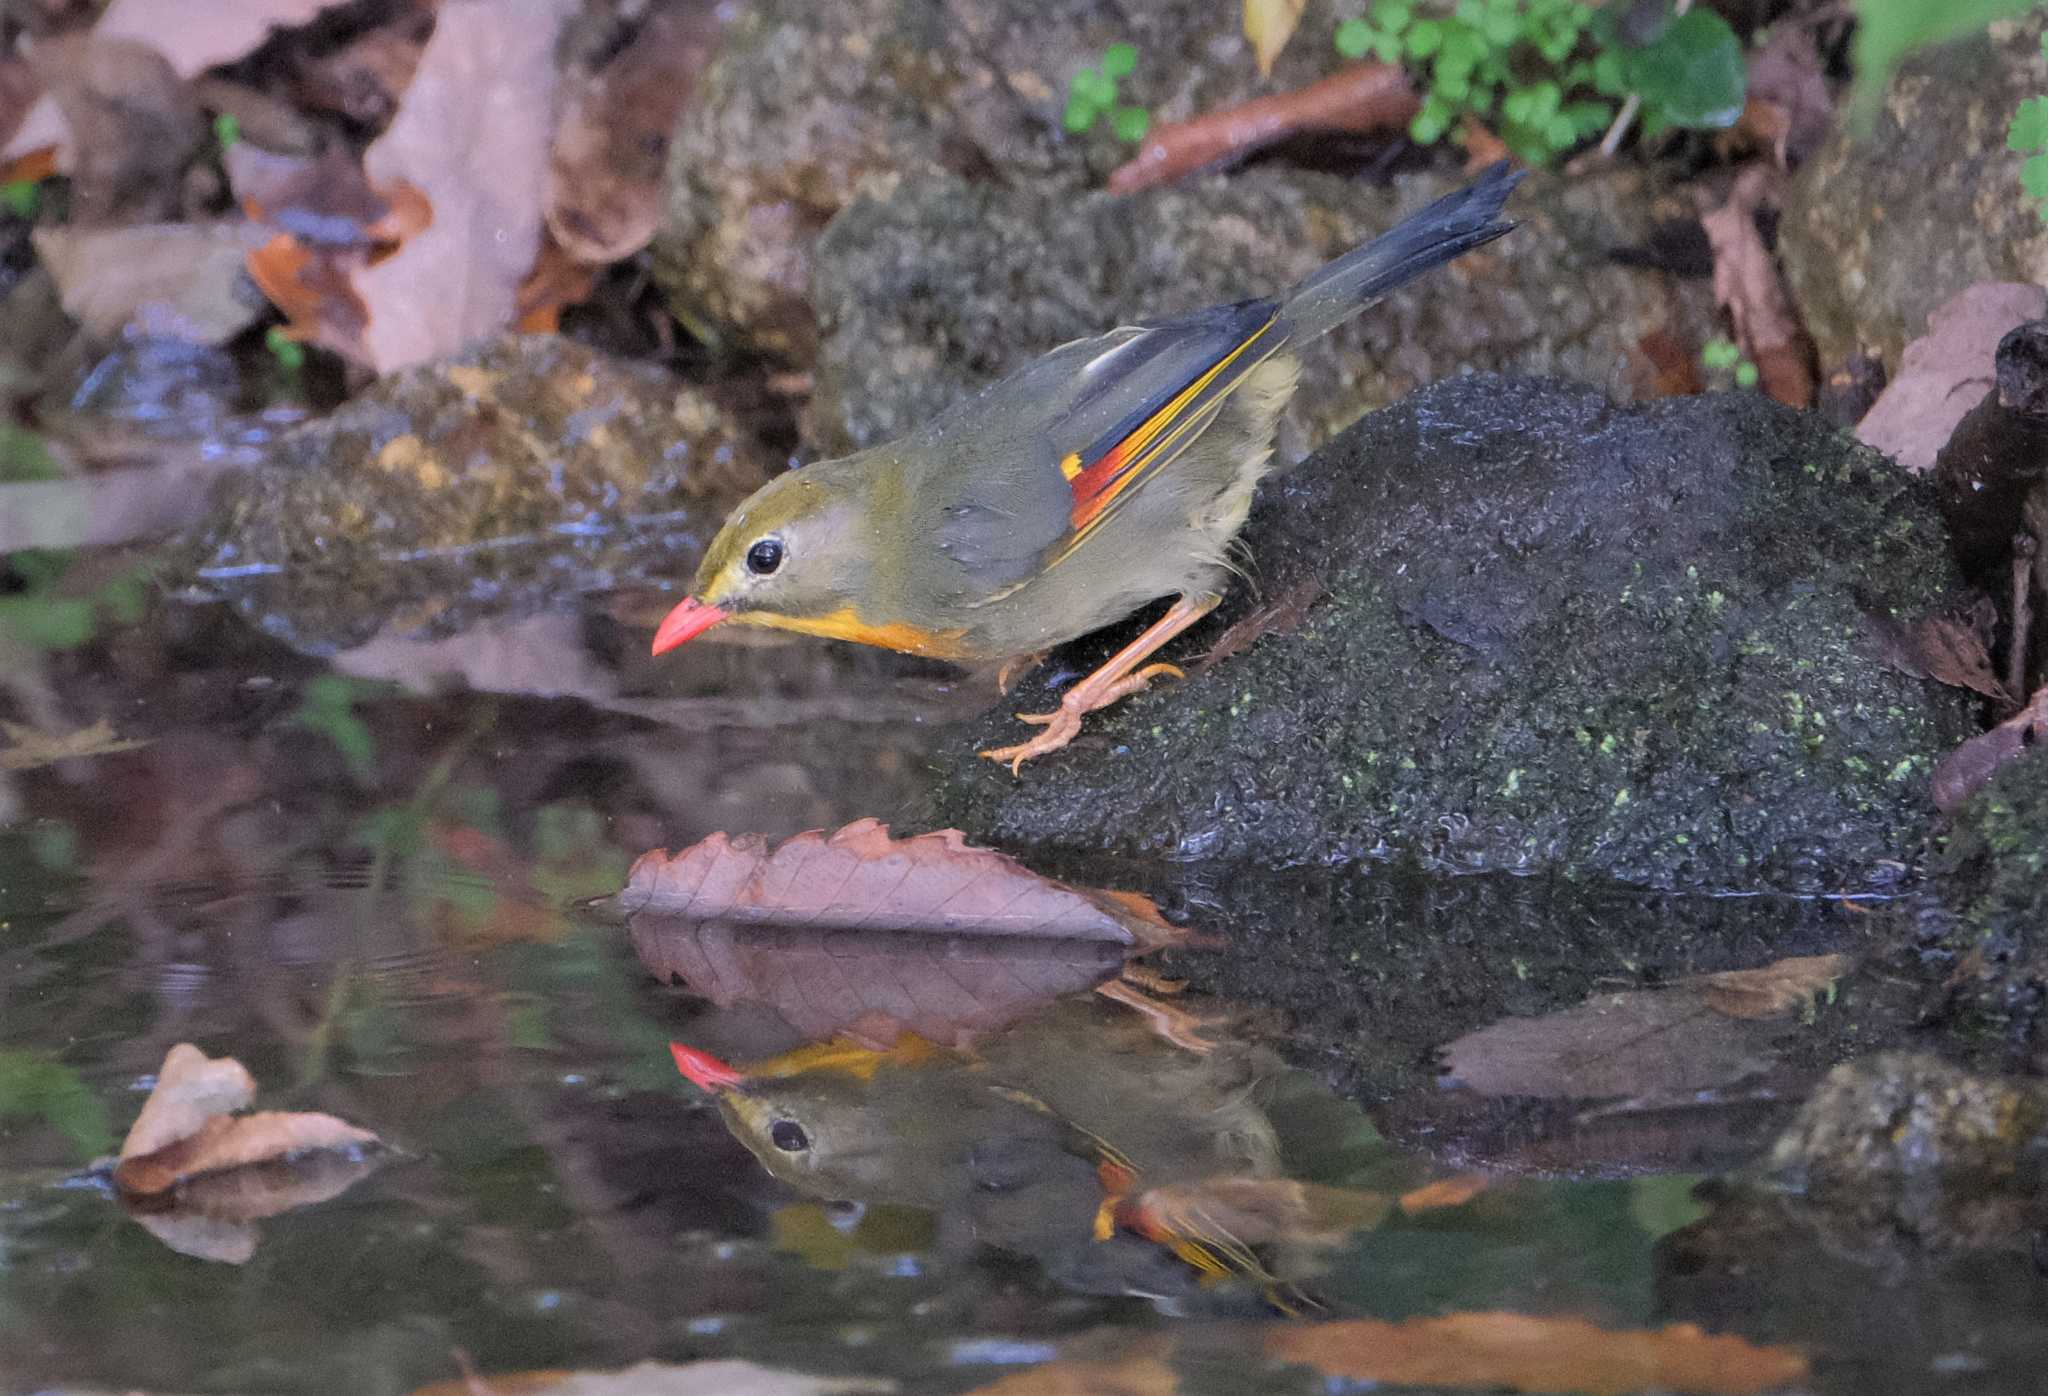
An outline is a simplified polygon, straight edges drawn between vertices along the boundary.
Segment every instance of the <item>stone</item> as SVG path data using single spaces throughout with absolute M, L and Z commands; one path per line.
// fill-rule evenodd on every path
M 2048 282 L 2048 228 L 2019 181 L 2026 155 L 2007 149 L 2006 131 L 2021 100 L 2048 92 L 2048 62 L 2040 46 L 2048 18 L 2035 17 L 1922 51 L 1903 66 L 1886 94 L 1874 131 L 1861 138 L 1841 124 L 1795 180 L 1779 229 L 1780 256 L 1826 373 L 1860 347 L 1871 347 L 1896 370 L 1906 343 L 1921 334 L 1935 308 L 1975 282 Z
M 1924 844 L 1932 764 L 1973 729 L 1969 696 L 1905 675 L 1886 662 L 1879 629 L 1943 605 L 1957 581 L 1927 486 L 1815 418 L 1741 392 L 1618 407 L 1588 387 L 1475 374 L 1438 383 L 1361 422 L 1264 490 L 1242 537 L 1249 576 L 1220 611 L 1163 656 L 1187 664 L 1255 607 L 1313 585 L 1323 594 L 1296 626 L 1091 718 L 1073 747 L 1011 773 L 973 754 L 1026 731 L 1009 714 L 1053 707 L 1057 684 L 1098 664 L 1152 612 L 1056 652 L 951 754 L 933 816 L 999 848 L 1087 850 L 1271 866 L 1407 858 L 1434 872 L 1547 871 L 1665 888 L 1839 890 L 1893 883 Z
M 1449 175 L 1405 175 L 1391 191 L 1323 174 L 1262 167 L 1123 196 L 977 184 L 954 178 L 910 179 L 860 197 L 834 221 L 819 244 L 813 287 L 823 336 L 807 433 L 821 451 L 832 455 L 900 436 L 966 395 L 1060 344 L 1126 323 L 1283 291 L 1331 259 L 1373 238 L 1462 182 Z M 1715 331 L 1709 287 L 1621 266 L 1607 252 L 1638 239 L 1653 201 L 1639 174 L 1617 173 L 1571 181 L 1536 176 L 1515 192 L 1507 212 L 1521 223 L 1509 237 L 1415 283 L 1303 350 L 1303 381 L 1288 411 L 1280 449 L 1296 457 L 1360 415 L 1436 378 L 1467 368 L 1556 374 L 1602 385 L 1625 398 L 1648 373 L 1639 347 L 1655 333 L 1698 345 Z
M 264 631 L 308 652 L 325 654 L 363 643 L 375 634 L 439 639 L 481 618 L 514 619 L 566 604 L 585 592 L 688 580 L 702 549 L 731 508 L 768 475 L 766 453 L 714 399 L 657 369 L 619 361 L 555 336 L 511 336 L 380 380 L 329 416 L 287 431 L 270 445 L 263 463 L 224 482 L 214 514 L 193 534 L 194 581 L 226 599 Z
M 1135 71 L 1120 83 L 1119 100 L 1146 109 L 1154 122 L 1175 120 L 1322 77 L 1337 64 L 1329 41 L 1340 15 L 1335 0 L 1311 0 L 1270 82 L 1259 79 L 1236 7 L 1203 0 L 1161 0 L 1135 7 L 1108 0 L 1051 0 L 1027 5 L 991 0 L 760 0 L 736 16 L 671 144 L 663 222 L 653 245 L 655 271 L 680 318 L 702 336 L 806 362 L 816 343 L 809 298 L 813 248 L 822 229 L 867 180 L 951 170 L 995 184 L 1071 193 L 1096 184 L 1135 150 L 1110 134 L 1106 117 L 1084 136 L 1069 135 L 1061 124 L 1070 80 L 1114 43 L 1129 42 L 1139 52 Z

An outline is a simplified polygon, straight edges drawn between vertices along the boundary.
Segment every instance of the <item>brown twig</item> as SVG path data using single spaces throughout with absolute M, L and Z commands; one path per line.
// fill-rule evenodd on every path
M 2037 547 L 2032 534 L 2020 533 L 2014 537 L 2012 556 L 2012 621 L 2007 663 L 2006 688 L 2014 696 L 2027 692 L 2028 649 L 2032 619 L 2031 594 Z
M 1293 91 L 1259 97 L 1235 106 L 1155 128 L 1134 158 L 1111 173 L 1106 186 L 1114 193 L 1128 193 L 1167 182 L 1246 154 L 1306 130 L 1333 130 L 1368 133 L 1404 129 L 1421 105 L 1403 67 L 1368 61 Z

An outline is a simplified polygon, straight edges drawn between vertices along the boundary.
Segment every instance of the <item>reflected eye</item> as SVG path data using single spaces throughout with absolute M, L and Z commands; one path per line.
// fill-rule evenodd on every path
M 786 1152 L 801 1152 L 809 1147 L 808 1136 L 801 1126 L 791 1120 L 776 1120 L 770 1128 L 770 1138 L 775 1147 Z
M 763 576 L 772 574 L 778 570 L 784 558 L 784 546 L 780 539 L 768 536 L 751 545 L 745 557 L 746 565 L 750 572 Z

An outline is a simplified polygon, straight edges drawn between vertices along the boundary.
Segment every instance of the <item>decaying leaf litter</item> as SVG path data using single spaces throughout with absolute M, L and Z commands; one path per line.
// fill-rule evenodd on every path
M 510 28 L 476 4 L 336 6 L 281 0 L 195 21 L 172 5 L 118 0 L 71 34 L 53 4 L 6 85 L 24 116 L 6 150 L 13 190 L 43 202 L 24 241 L 51 313 L 79 327 L 65 351 L 5 378 L 18 418 L 50 436 L 57 481 L 3 481 L 7 543 L 118 543 L 172 526 L 204 503 L 184 484 L 259 461 L 263 437 L 379 378 L 437 365 L 482 336 L 562 325 L 689 365 L 701 326 L 652 308 L 642 250 L 659 229 L 667 137 L 735 15 L 686 2 L 633 11 L 532 0 Z M 495 828 L 465 792 L 469 750 L 426 742 L 427 778 L 361 825 L 374 887 L 397 875 L 450 945 L 555 945 L 579 936 L 573 902 L 615 891 L 647 966 L 728 1014 L 770 1011 L 784 1031 L 874 1054 L 927 1038 L 966 1058 L 1058 996 L 1099 982 L 1152 1020 L 1166 1053 L 1198 1058 L 1239 1031 L 1226 1007 L 1176 996 L 1128 956 L 1160 951 L 1174 975 L 1200 963 L 1200 898 L 1145 911 L 1112 872 L 1059 883 L 949 833 L 891 833 L 860 817 L 884 806 L 812 800 L 809 820 L 686 824 L 703 842 L 622 873 L 625 856 L 685 839 L 644 809 L 603 833 L 564 814 L 541 830 Z M 1901 668 L 1982 697 L 1986 727 L 1931 773 L 1932 800 L 1953 812 L 2036 745 L 2043 659 L 2033 628 L 2042 519 L 2024 460 L 2036 401 L 2010 332 L 2038 318 L 2037 288 L 1989 282 L 1960 290 L 1858 425 L 1860 438 L 1945 482 L 1955 527 L 1993 540 L 1969 575 L 1978 590 L 1941 613 L 1883 618 Z M 1718 960 L 1643 979 L 1617 964 L 1603 993 L 1530 1000 L 1503 1022 L 1442 1035 L 1449 1078 L 1476 1093 L 1652 1111 L 1686 1094 L 1783 1082 L 1775 1060 L 1835 1004 L 1897 974 L 1905 937 L 1862 935 L 1853 898 L 1829 953 Z M 261 790 L 322 741 L 344 755 L 325 775 L 374 785 L 419 756 L 376 755 L 391 733 L 375 688 L 282 712 L 306 740 L 244 758 L 104 702 L 108 687 L 45 659 L 40 647 L 7 688 L 22 717 L 0 762 L 48 810 L 52 785 L 110 772 L 131 791 L 198 778 L 215 789 L 197 829 L 162 830 L 126 886 L 68 921 L 51 944 L 72 944 L 126 918 L 167 949 L 217 911 L 165 917 L 151 887 L 190 860 L 235 871 L 230 905 L 256 906 L 291 859 L 247 844 Z M 1687 198 L 1726 320 L 1728 350 L 1661 332 L 1642 341 L 1666 388 L 1735 381 L 1802 408 L 1829 378 L 1776 260 L 1775 219 L 1829 130 L 1848 28 L 1792 5 L 1748 52 L 1748 97 Z M 1095 167 L 1110 190 L 1173 187 L 1229 162 L 1291 160 L 1326 134 L 1418 133 L 1438 119 L 1442 76 L 1405 5 L 1368 7 L 1364 52 L 1340 27 L 1326 77 L 1302 80 L 1304 47 L 1329 42 L 1321 6 L 1250 0 L 1228 19 L 1255 84 L 1237 101 L 1155 115 L 1124 160 Z M 1345 1318 L 1261 1329 L 1243 1344 L 1336 1378 L 1559 1389 L 1765 1390 L 1806 1379 L 1806 1353 L 1678 1327 L 1591 1325 L 1474 1311 L 1386 1326 Z M 248 1260 L 260 1218 L 335 1197 L 360 1175 L 323 1162 L 381 1153 L 373 1137 L 326 1115 L 264 1115 L 204 1125 L 164 1148 L 126 1149 L 115 1179 L 146 1225 L 188 1254 Z M 94 438 L 34 395 L 97 345 L 123 338 L 183 344 L 255 367 L 263 411 L 238 418 L 241 446 L 205 470 L 167 464 L 177 449 Z M 1102 1215 L 1115 1235 L 1262 1249 L 1282 1239 L 1340 1249 L 1364 1222 L 1330 1201 L 1395 1195 L 1227 1174 L 1123 1191 L 1105 1174 Z M 1177 1390 L 1176 1351 L 1117 1341 L 1098 1353 L 1061 1344 L 1042 1379 Z M 1314 577 L 1210 638 L 1206 667 L 1260 643 L 1312 641 L 1330 606 Z M 312 1080 L 379 992 L 372 957 L 348 956 L 300 1034 Z M 562 1379 L 643 1389 L 836 1389 L 790 1372 L 677 1366 Z M 1453 112 L 1466 149 L 1527 152 L 1533 97 L 1505 110 Z M 129 605 L 88 572 L 70 575 L 59 636 L 125 622 Z M 1582 138 L 1575 173 L 1631 140 L 1652 159 L 1696 138 L 1638 133 L 1627 114 Z M 808 371 L 770 364 L 775 432 L 799 433 Z M 632 737 L 611 737 L 643 785 L 676 777 Z M 401 655 L 391 670 L 427 692 L 446 682 L 437 662 Z M 1854 38 L 1859 56 L 1885 54 L 1875 5 Z M 621 715 L 637 710 L 606 678 L 578 682 Z M 1110 83 L 1141 94 L 1151 51 Z M 241 1176 L 279 1168 L 308 1175 L 288 1189 Z M 532 1033 L 530 1006 L 507 1009 L 507 1033 Z M 402 449 L 387 459 L 431 477 L 436 465 Z M 750 791 L 723 808 L 788 811 Z M 837 829 L 750 842 L 747 829 Z M 1098 132 L 1137 130 L 1127 101 Z M 69 857 L 49 818 L 40 857 Z M 46 500 L 84 521 L 45 527 Z M 198 1068 L 164 1069 L 167 1097 Z M 1036 1389 L 1023 1371 L 989 1389 Z M 740 889 L 701 900 L 722 875 Z

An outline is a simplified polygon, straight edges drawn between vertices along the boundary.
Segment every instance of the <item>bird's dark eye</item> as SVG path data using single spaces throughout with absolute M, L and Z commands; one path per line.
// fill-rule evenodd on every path
M 769 537 L 755 542 L 748 550 L 745 559 L 748 569 L 754 574 L 764 576 L 772 574 L 778 570 L 784 558 L 784 545 L 779 538 Z
M 791 1153 L 805 1151 L 809 1146 L 808 1136 L 801 1126 L 791 1120 L 776 1120 L 771 1126 L 770 1133 L 771 1142 L 779 1149 Z

